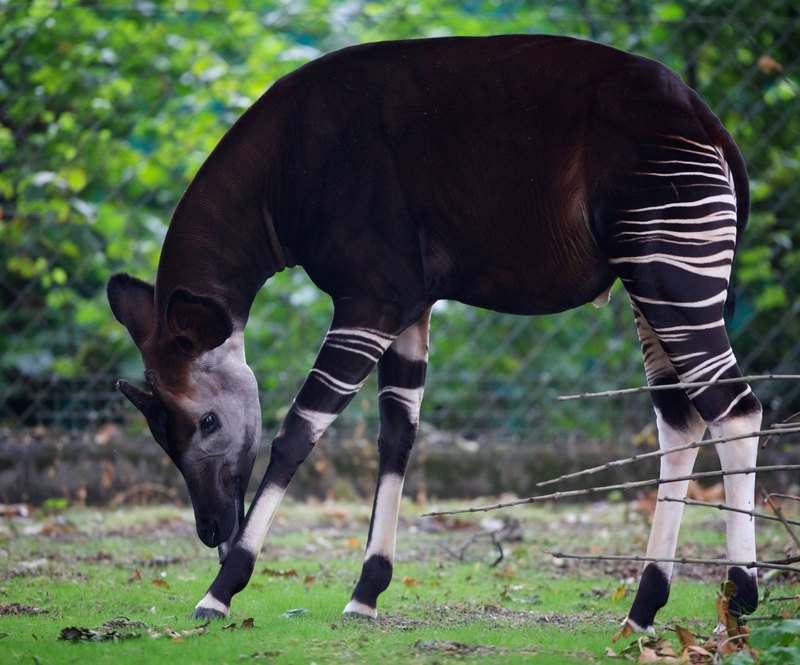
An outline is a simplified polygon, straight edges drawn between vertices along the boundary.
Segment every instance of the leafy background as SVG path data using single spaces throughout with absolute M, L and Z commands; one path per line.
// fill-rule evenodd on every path
M 662 60 L 696 88 L 733 134 L 748 161 L 753 199 L 751 221 L 737 263 L 738 310 L 730 328 L 734 348 L 746 372 L 797 372 L 800 355 L 800 227 L 800 10 L 793 0 L 560 1 L 476 0 L 461 2 L 351 0 L 174 1 L 0 0 L 0 422 L 13 429 L 39 424 L 64 428 L 88 428 L 126 419 L 143 426 L 112 389 L 115 377 L 138 378 L 142 364 L 125 330 L 112 319 L 103 289 L 109 275 L 121 269 L 152 281 L 172 209 L 203 160 L 238 115 L 276 79 L 316 56 L 352 44 L 384 39 L 523 32 L 578 35 Z M 479 438 L 514 440 L 652 440 L 651 413 L 646 397 L 590 402 L 555 402 L 557 394 L 639 385 L 644 377 L 626 295 L 616 286 L 610 306 L 597 310 L 589 306 L 559 316 L 530 319 L 500 315 L 447 302 L 437 307 L 432 326 L 431 366 L 423 418 L 437 427 Z M 330 318 L 331 306 L 298 269 L 274 276 L 258 296 L 248 328 L 248 357 L 262 385 L 266 436 L 273 431 L 312 362 Z M 800 383 L 757 383 L 770 422 L 800 411 Z M 368 385 L 341 422 L 340 431 L 372 425 L 376 410 L 373 386 Z

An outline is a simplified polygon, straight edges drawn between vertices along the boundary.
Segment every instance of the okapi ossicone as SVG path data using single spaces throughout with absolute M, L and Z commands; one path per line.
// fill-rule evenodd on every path
M 344 49 L 321 58 L 280 79 L 235 123 L 205 162 L 178 205 L 166 235 L 154 286 L 124 274 L 112 276 L 107 291 L 113 314 L 128 329 L 143 357 L 148 393 L 120 380 L 118 388 L 144 415 L 154 437 L 185 476 L 201 541 L 220 550 L 221 569 L 194 613 L 196 617 L 227 616 L 233 596 L 247 585 L 274 514 L 292 477 L 320 437 L 377 365 L 379 386 L 379 474 L 362 573 L 344 612 L 375 617 L 377 598 L 391 582 L 402 481 L 417 428 L 427 364 L 430 308 L 441 298 L 520 315 L 554 313 L 604 299 L 613 282 L 620 278 L 630 297 L 650 385 L 742 377 L 722 322 L 734 253 L 748 214 L 748 181 L 742 156 L 720 121 L 676 74 L 654 61 L 571 37 L 518 36 L 447 38 L 377 43 Z M 243 502 L 261 432 L 257 383 L 245 360 L 243 335 L 254 296 L 270 275 L 301 265 L 316 285 L 333 299 L 334 313 L 330 330 L 271 447 L 269 465 L 246 515 Z M 745 381 L 717 385 L 652 393 L 662 451 L 666 452 L 701 438 L 707 427 L 715 437 L 758 431 L 762 408 Z M 650 562 L 645 568 L 627 622 L 634 630 L 651 630 L 657 612 L 668 600 L 672 563 Z M 656 509 L 646 556 L 673 558 L 683 504 L 661 501 Z M 732 561 L 755 561 L 754 526 L 749 515 L 727 512 L 727 554 Z M 757 441 L 749 437 L 716 446 L 723 470 L 754 467 Z M 727 573 L 739 588 L 731 610 L 750 613 L 757 605 L 756 570 L 732 566 Z M 726 502 L 735 508 L 752 509 L 754 475 L 726 476 Z M 661 478 L 690 474 L 697 449 L 677 451 L 662 458 Z M 661 484 L 660 497 L 684 497 L 687 482 Z

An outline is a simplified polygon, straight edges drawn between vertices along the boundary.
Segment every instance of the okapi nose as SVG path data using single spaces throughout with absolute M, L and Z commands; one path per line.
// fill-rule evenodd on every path
M 197 520 L 196 524 L 196 528 L 198 536 L 203 543 L 210 548 L 217 547 L 222 541 L 219 525 L 217 521 L 212 519 L 205 520 Z

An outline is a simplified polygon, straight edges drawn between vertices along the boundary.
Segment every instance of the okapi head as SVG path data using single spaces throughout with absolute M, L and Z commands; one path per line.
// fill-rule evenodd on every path
M 106 292 L 116 319 L 126 327 L 142 355 L 149 392 L 143 391 L 124 380 L 117 381 L 117 387 L 144 415 L 153 436 L 183 474 L 193 506 L 198 536 L 209 547 L 219 546 L 220 561 L 224 559 L 243 520 L 244 495 L 251 473 L 261 433 L 261 421 L 257 382 L 245 361 L 242 332 L 236 329 L 223 304 L 212 298 L 194 294 L 183 288 L 176 288 L 167 296 L 165 306 L 157 307 L 154 286 L 124 274 L 117 274 L 110 279 Z

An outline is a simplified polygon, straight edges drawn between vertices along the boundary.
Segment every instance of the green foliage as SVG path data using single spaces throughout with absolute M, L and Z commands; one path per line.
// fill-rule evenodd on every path
M 793 665 L 800 662 L 800 619 L 785 619 L 760 625 L 754 628 L 750 637 L 749 644 L 754 653 L 738 652 L 722 661 L 727 665 Z
M 350 44 L 380 39 L 521 32 L 572 34 L 591 38 L 660 59 L 683 75 L 722 118 L 744 151 L 752 176 L 753 218 L 739 258 L 740 309 L 732 330 L 739 358 L 754 369 L 780 371 L 797 360 L 795 342 L 800 336 L 795 294 L 800 286 L 800 249 L 796 221 L 800 203 L 800 83 L 800 20 L 793 3 L 689 0 L 655 1 L 566 0 L 555 7 L 525 0 L 395 1 L 258 0 L 253 2 L 87 3 L 80 0 L 0 2 L 0 347 L 1 418 L 25 412 L 37 387 L 53 379 L 140 372 L 140 364 L 124 330 L 113 321 L 104 299 L 103 285 L 110 274 L 123 269 L 152 280 L 169 217 L 191 177 L 236 117 L 279 77 L 319 54 Z M 575 428 L 601 436 L 611 433 L 592 410 L 572 405 L 554 411 L 552 397 L 558 393 L 639 383 L 643 373 L 625 304 L 596 313 L 590 310 L 521 324 L 519 319 L 492 315 L 450 304 L 433 328 L 447 325 L 447 333 L 433 338 L 431 383 L 426 410 L 440 425 L 457 426 L 465 413 L 482 414 L 476 423 L 519 433 L 545 421 L 552 432 Z M 329 319 L 331 307 L 300 273 L 276 276 L 258 298 L 248 330 L 249 353 L 265 392 L 268 426 L 277 420 L 309 366 Z M 642 422 L 631 414 L 631 427 Z

